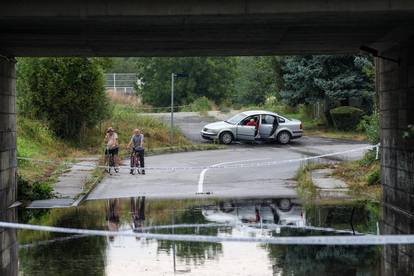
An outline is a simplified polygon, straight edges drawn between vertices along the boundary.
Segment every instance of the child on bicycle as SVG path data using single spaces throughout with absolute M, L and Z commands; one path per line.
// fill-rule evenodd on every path
M 139 160 L 142 174 L 145 174 L 144 165 L 144 136 L 139 129 L 133 129 L 133 134 L 127 146 L 129 148 L 133 147 L 132 148 L 131 155 L 131 167 L 130 174 L 133 174 L 133 166 L 134 166 L 133 162 L 134 158 L 134 154 L 138 154 L 139 156 Z
M 112 127 L 109 127 L 106 132 L 105 139 L 106 146 L 105 151 L 105 163 L 109 162 L 109 156 L 113 154 L 114 162 L 115 172 L 119 172 L 119 160 L 118 155 L 119 147 L 118 136 L 117 134 Z

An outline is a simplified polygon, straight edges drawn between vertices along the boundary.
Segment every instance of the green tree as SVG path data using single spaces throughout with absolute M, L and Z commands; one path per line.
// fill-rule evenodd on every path
M 99 63 L 94 60 L 86 58 L 28 58 L 26 59 L 19 59 L 17 66 L 18 81 L 17 84 L 19 111 L 27 115 L 43 120 L 47 121 L 51 129 L 59 136 L 65 138 L 78 138 L 81 128 L 94 126 L 109 115 L 109 104 L 105 94 L 104 85 L 103 73 Z
M 333 56 L 325 55 L 317 56 L 294 56 L 285 58 L 282 65 L 284 86 L 281 92 L 282 99 L 288 104 L 292 106 L 299 104 L 313 104 L 319 101 L 325 101 L 326 112 L 331 108 L 341 105 L 350 105 L 350 100 L 355 99 L 359 100 L 361 107 L 368 111 L 371 111 L 373 102 L 374 91 L 373 86 L 373 74 L 371 74 L 373 66 L 372 61 L 366 57 L 362 56 L 342 55 Z
M 236 81 L 235 80 L 236 93 L 234 97 L 234 101 L 239 104 L 244 105 L 254 104 L 257 105 L 263 104 L 269 96 L 278 96 L 282 82 L 280 61 L 278 57 L 255 57 L 242 57 L 238 58 L 238 65 L 237 63 L 238 75 Z
M 140 58 L 132 57 L 114 57 L 116 58 L 111 58 L 111 65 L 109 68 L 105 68 L 105 72 L 108 73 L 136 73 L 139 65 Z
M 200 97 L 205 96 L 218 104 L 230 98 L 234 94 L 235 62 L 234 58 L 208 57 L 187 57 L 183 58 L 142 58 L 137 61 L 138 74 L 143 83 L 143 87 L 138 92 L 144 103 L 156 106 L 168 106 L 170 103 L 171 79 L 171 72 L 177 73 L 184 72 L 189 74 L 188 78 L 177 80 L 175 84 L 175 100 L 178 105 L 188 104 Z

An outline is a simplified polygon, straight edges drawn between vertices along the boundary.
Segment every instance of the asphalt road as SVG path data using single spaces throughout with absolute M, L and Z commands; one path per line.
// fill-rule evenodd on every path
M 234 198 L 253 197 L 296 197 L 293 178 L 297 170 L 304 161 L 288 161 L 329 153 L 346 151 L 366 146 L 366 144 L 339 140 L 310 137 L 303 137 L 287 145 L 280 145 L 275 143 L 249 144 L 238 143 L 228 146 L 227 149 L 210 151 L 178 153 L 153 156 L 146 157 L 147 175 L 130 175 L 127 168 L 121 169 L 120 173 L 106 177 L 88 196 L 88 200 L 118 197 L 147 196 L 153 198 L 186 198 L 209 197 Z M 211 121 L 212 119 L 201 118 L 196 114 L 189 113 L 185 114 L 177 114 L 177 123 L 187 137 L 194 137 L 194 141 L 203 142 L 199 137 L 199 131 L 206 121 Z M 363 151 L 359 151 L 335 156 L 338 159 L 355 159 L 362 157 Z M 266 166 L 262 164 L 267 162 L 287 162 Z M 235 168 L 214 168 L 214 166 L 239 166 Z M 174 171 L 167 168 L 180 167 Z M 317 161 L 328 161 L 326 158 Z M 212 168 L 202 169 L 210 165 Z

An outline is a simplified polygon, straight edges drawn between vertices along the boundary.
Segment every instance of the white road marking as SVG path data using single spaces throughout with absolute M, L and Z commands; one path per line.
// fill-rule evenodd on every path
M 197 193 L 203 193 L 203 187 L 205 175 L 207 171 L 211 168 L 229 164 L 233 164 L 246 162 L 259 161 L 269 160 L 272 158 L 263 158 L 261 159 L 251 159 L 245 160 L 231 161 L 214 164 L 202 170 L 199 176 L 198 186 L 198 190 Z

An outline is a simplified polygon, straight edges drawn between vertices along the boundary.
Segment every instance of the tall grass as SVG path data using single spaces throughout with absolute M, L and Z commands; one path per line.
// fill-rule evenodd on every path
M 44 160 L 55 160 L 56 162 L 49 163 L 18 160 L 18 194 L 20 200 L 31 200 L 48 198 L 52 196 L 52 190 L 51 185 L 56 181 L 57 177 L 66 167 L 59 162 L 62 158 L 78 154 L 77 150 L 70 147 L 63 141 L 57 138 L 49 128 L 44 123 L 26 118 L 22 116 L 18 116 L 17 123 L 17 151 L 18 157 L 30 158 Z
M 113 127 L 118 135 L 120 144 L 121 155 L 126 155 L 126 147 L 132 135 L 133 130 L 136 128 L 140 129 L 145 138 L 145 148 L 150 151 L 153 149 L 163 147 L 170 146 L 169 141 L 170 134 L 169 127 L 160 120 L 152 117 L 139 114 L 132 105 L 115 104 L 113 110 L 111 119 L 104 122 L 99 126 L 88 130 L 82 140 L 80 147 L 86 149 L 90 152 L 101 153 L 104 148 L 103 142 L 105 134 L 105 130 L 109 127 Z M 188 146 L 192 144 L 184 137 L 178 129 L 174 129 L 174 146 Z
M 123 94 L 112 91 L 107 92 L 107 94 L 108 97 L 112 103 L 117 104 L 128 105 L 135 108 L 138 108 L 142 106 L 142 103 L 139 97 L 135 95 L 123 95 Z
M 120 105 L 115 105 L 112 119 L 106 122 L 107 126 L 112 125 L 117 131 L 120 137 L 120 143 L 124 144 L 128 142 L 132 134 L 133 129 L 137 128 L 141 130 L 145 137 L 145 144 L 148 149 L 153 148 L 161 147 L 169 145 L 169 138 L 170 136 L 169 127 L 160 120 L 152 117 L 138 114 L 132 109 L 128 107 Z M 175 145 L 187 145 L 191 144 L 176 128 L 174 134 Z
M 217 109 L 213 101 L 209 100 L 207 97 L 203 96 L 202 96 L 193 101 L 191 104 L 185 107 L 181 108 L 181 111 L 200 112 L 205 113 L 208 111 Z

